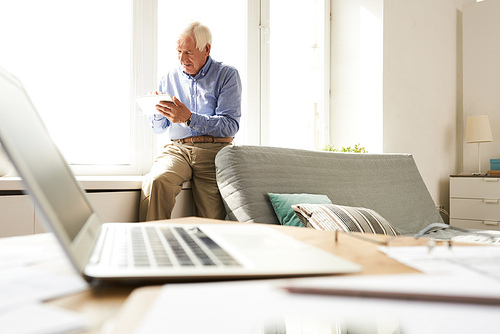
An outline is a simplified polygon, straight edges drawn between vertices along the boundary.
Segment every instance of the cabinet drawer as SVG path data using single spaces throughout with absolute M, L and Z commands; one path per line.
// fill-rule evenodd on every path
M 450 198 L 450 208 L 451 218 L 481 220 L 500 221 L 500 200 L 496 199 L 495 200 L 485 199 L 470 199 Z
M 450 219 L 450 225 L 458 227 L 466 228 L 471 229 L 476 229 L 493 230 L 500 231 L 500 222 L 496 221 L 497 222 L 487 221 L 470 220 L 456 219 Z
M 453 197 L 478 198 L 495 198 L 500 199 L 500 178 L 496 178 L 466 177 L 452 177 L 450 180 L 450 196 Z
M 33 221 L 35 212 L 34 205 L 28 195 L 16 195 L 12 196 L 0 196 L 0 237 L 4 237 L 13 236 L 33 234 L 34 230 L 34 225 Z

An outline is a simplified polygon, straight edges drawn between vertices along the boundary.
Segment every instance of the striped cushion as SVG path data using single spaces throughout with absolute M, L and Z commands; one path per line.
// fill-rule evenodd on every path
M 331 204 L 300 204 L 291 206 L 304 226 L 320 230 L 337 230 L 345 232 L 358 232 L 374 234 L 381 234 L 395 236 L 402 234 L 375 211 L 366 208 L 343 206 Z

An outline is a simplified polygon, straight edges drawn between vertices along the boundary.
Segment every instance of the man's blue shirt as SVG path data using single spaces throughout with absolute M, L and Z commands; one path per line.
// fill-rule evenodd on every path
M 217 137 L 234 137 L 238 130 L 241 116 L 241 82 L 238 72 L 234 67 L 215 61 L 209 56 L 206 63 L 195 77 L 184 73 L 180 67 L 171 71 L 161 79 L 159 89 L 160 93 L 167 93 L 178 98 L 193 113 L 189 128 L 183 123 L 172 123 L 165 117 L 161 115 L 149 115 L 149 123 L 155 133 L 160 134 L 169 129 L 169 135 L 172 140 L 185 138 L 193 136 L 207 135 Z

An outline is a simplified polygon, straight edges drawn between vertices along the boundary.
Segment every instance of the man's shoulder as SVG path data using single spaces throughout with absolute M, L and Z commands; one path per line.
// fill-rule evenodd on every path
M 234 66 L 227 64 L 226 63 L 217 61 L 212 59 L 212 66 L 214 66 L 217 71 L 228 73 L 238 73 L 238 71 Z

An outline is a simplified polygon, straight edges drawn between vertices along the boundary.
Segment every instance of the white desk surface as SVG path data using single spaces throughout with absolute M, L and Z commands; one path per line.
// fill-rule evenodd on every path
M 306 316 L 309 309 L 345 306 L 344 311 L 339 311 L 336 315 L 345 315 L 347 311 L 395 311 L 400 317 L 400 325 L 415 327 L 418 323 L 430 333 L 445 329 L 449 332 L 460 333 L 465 329 L 483 333 L 497 332 L 497 316 L 500 312 L 499 306 L 400 301 L 349 297 L 293 295 L 274 290 L 263 281 L 257 282 L 253 281 L 224 283 L 199 283 L 188 286 L 184 284 L 138 288 L 127 301 L 134 287 L 112 287 L 87 289 L 78 283 L 78 276 L 61 254 L 61 250 L 50 234 L 5 238 L 0 239 L 0 279 L 5 279 L 7 273 L 27 269 L 46 270 L 49 279 L 51 273 L 59 278 L 67 278 L 66 285 L 56 281 L 50 282 L 33 277 L 31 281 L 46 284 L 46 296 L 30 292 L 33 299 L 23 301 L 34 314 L 44 315 L 45 319 L 60 319 L 62 323 L 46 322 L 45 326 L 79 329 L 87 333 L 119 332 L 125 328 L 129 331 L 132 327 L 151 326 L 155 322 L 142 323 L 146 316 L 155 318 L 151 305 L 158 303 L 173 320 L 168 326 L 172 329 L 182 325 L 182 321 L 199 318 L 198 323 L 205 322 L 205 332 L 226 333 L 220 325 L 220 314 L 240 310 L 239 315 L 249 312 L 254 323 L 259 312 L 252 313 L 251 307 L 258 307 L 268 303 L 262 310 L 268 309 L 270 304 L 277 308 L 289 309 L 293 305 Z M 340 235 L 337 243 L 333 243 L 334 233 L 292 228 L 280 228 L 284 232 L 316 246 L 362 264 L 365 269 L 360 275 L 414 273 L 418 272 L 389 258 L 377 249 L 377 245 L 346 235 Z M 0 328 L 2 328 L 2 317 L 19 307 L 4 300 L 4 308 L 0 307 Z M 421 245 L 427 241 L 405 240 L 404 244 Z M 226 292 L 234 289 L 243 291 L 235 296 Z M 401 333 L 416 333 L 409 328 L 401 328 Z M 254 296 L 263 291 L 269 291 L 259 299 Z M 51 306 L 40 311 L 38 301 L 43 301 L 42 306 Z M 416 313 L 404 317 L 402 310 Z M 214 294 L 222 297 L 213 305 Z M 189 325 L 195 330 L 195 321 Z M 24 319 L 31 318 L 24 312 Z M 28 286 L 30 282 L 23 282 L 24 286 Z M 209 219 L 196 222 L 210 222 Z M 325 308 L 320 315 L 325 316 Z M 378 236 L 373 239 L 384 239 Z M 1 289 L 9 289 L 4 285 Z M 24 325 L 18 322 L 16 326 Z

